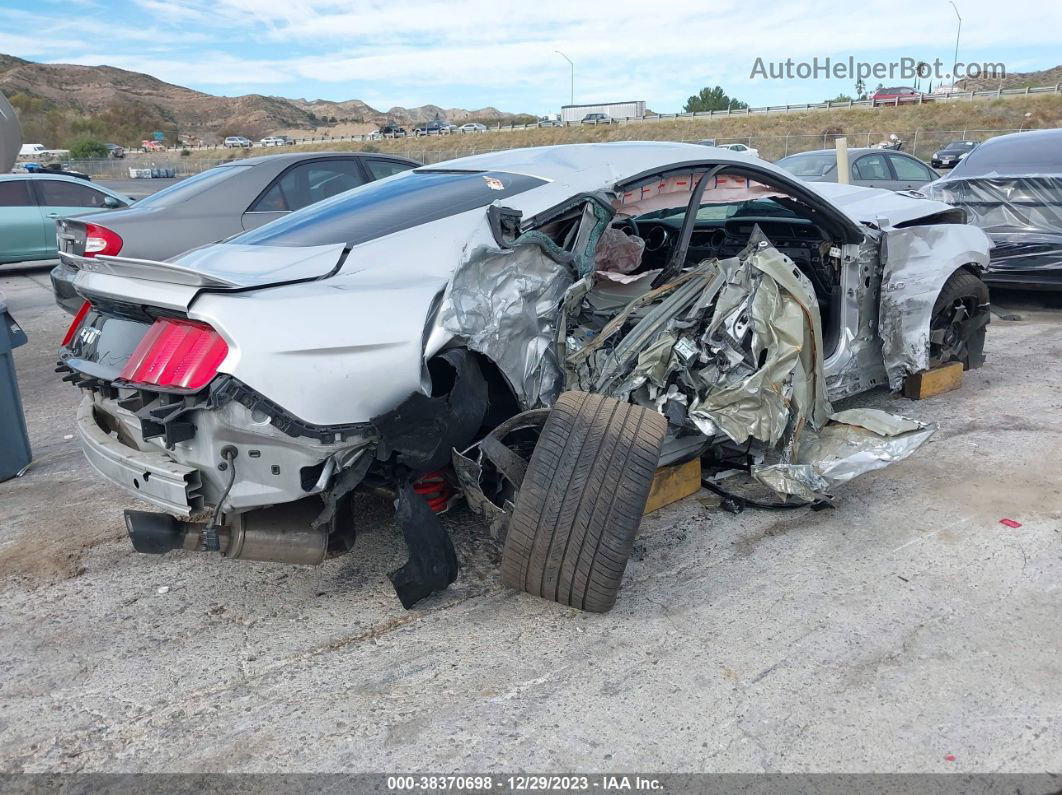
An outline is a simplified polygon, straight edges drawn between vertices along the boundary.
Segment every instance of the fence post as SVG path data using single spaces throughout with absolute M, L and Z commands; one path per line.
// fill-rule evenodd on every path
M 784 148 L 784 153 L 783 157 L 788 156 L 788 147 L 790 134 L 788 132 L 785 137 Z

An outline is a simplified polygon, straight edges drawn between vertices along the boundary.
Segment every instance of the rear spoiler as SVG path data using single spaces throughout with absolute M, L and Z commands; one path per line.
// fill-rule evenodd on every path
M 207 274 L 175 263 L 108 255 L 99 255 L 91 258 L 68 253 L 64 253 L 62 257 L 79 270 L 124 277 L 196 287 L 234 289 L 243 285 L 215 275 Z
M 297 247 L 224 244 L 216 244 L 193 249 L 182 254 L 173 261 L 159 261 L 116 255 L 99 254 L 91 258 L 63 252 L 61 256 L 77 269 L 87 272 L 202 289 L 239 290 L 276 286 L 326 278 L 335 275 L 342 266 L 350 249 L 346 244 L 329 244 Z

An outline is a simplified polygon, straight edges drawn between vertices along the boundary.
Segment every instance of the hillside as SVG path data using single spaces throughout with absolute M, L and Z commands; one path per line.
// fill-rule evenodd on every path
M 478 110 L 444 109 L 433 105 L 380 111 L 357 99 L 340 102 L 298 99 L 253 94 L 236 97 L 215 96 L 165 82 L 148 75 L 107 66 L 87 66 L 64 64 L 39 64 L 0 53 L 0 90 L 11 99 L 21 117 L 27 140 L 39 141 L 53 147 L 69 144 L 69 138 L 88 133 L 113 139 L 128 135 L 118 142 L 131 143 L 157 129 L 167 133 L 168 137 L 195 137 L 211 143 L 233 133 L 255 138 L 273 133 L 306 134 L 344 124 L 335 134 L 351 134 L 392 119 L 404 124 L 437 118 L 461 122 L 471 118 L 507 122 L 517 116 L 490 107 Z
M 1028 72 L 1011 74 L 1001 80 L 997 78 L 973 78 L 957 81 L 957 86 L 966 91 L 981 91 L 986 90 L 1040 87 L 1056 85 L 1062 83 L 1062 65 L 1048 69 Z
M 599 126 L 578 125 L 562 128 L 501 130 L 472 135 L 435 136 L 376 141 L 330 141 L 299 146 L 299 150 L 359 150 L 391 152 L 431 163 L 480 152 L 519 147 L 620 140 L 653 140 L 694 141 L 713 138 L 719 143 L 741 142 L 758 149 L 760 156 L 772 161 L 792 153 L 832 146 L 836 137 L 844 135 L 852 147 L 872 145 L 895 133 L 906 141 L 905 150 L 925 159 L 949 140 L 972 138 L 978 140 L 1021 129 L 1056 128 L 1062 126 L 1062 95 L 1035 95 L 996 99 L 925 104 L 900 107 L 841 109 L 726 117 L 675 118 Z M 172 157 L 172 162 L 179 167 L 184 160 L 218 162 L 221 151 L 208 149 L 192 152 L 189 158 Z M 259 153 L 251 150 L 229 151 L 222 155 L 227 159 Z

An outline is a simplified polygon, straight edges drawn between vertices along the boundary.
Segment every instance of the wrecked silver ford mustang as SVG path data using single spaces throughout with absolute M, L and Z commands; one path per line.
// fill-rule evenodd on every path
M 914 195 L 831 184 L 808 185 L 757 158 L 697 145 L 646 142 L 578 145 L 505 151 L 424 167 L 357 188 L 238 237 L 161 262 L 102 256 L 79 258 L 75 286 L 86 302 L 62 344 L 59 370 L 85 394 L 78 413 L 79 436 L 89 461 L 103 476 L 164 512 L 125 511 L 130 536 L 137 551 L 214 550 L 232 558 L 315 564 L 354 542 L 353 496 L 359 489 L 392 495 L 410 559 L 390 577 L 405 607 L 455 581 L 458 561 L 440 514 L 462 495 L 503 544 L 502 581 L 512 586 L 583 610 L 604 611 L 613 606 L 656 467 L 700 458 L 713 469 L 737 469 L 788 505 L 828 500 L 832 485 L 907 456 L 933 433 L 933 427 L 871 409 L 834 412 L 829 402 L 882 385 L 899 390 L 906 375 L 949 361 L 981 364 L 989 297 L 979 277 L 989 260 L 989 240 L 958 209 Z

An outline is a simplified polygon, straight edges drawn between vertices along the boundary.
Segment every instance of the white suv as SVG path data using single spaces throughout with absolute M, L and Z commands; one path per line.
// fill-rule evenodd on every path
M 250 140 L 242 136 L 229 136 L 224 139 L 224 147 L 229 148 L 251 147 L 252 143 Z

